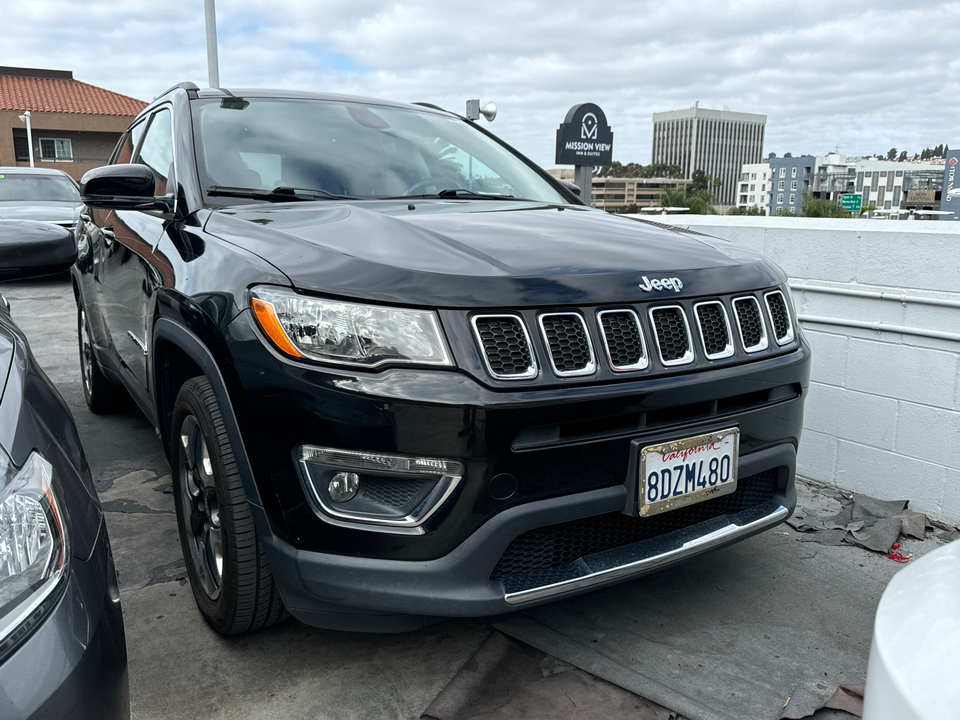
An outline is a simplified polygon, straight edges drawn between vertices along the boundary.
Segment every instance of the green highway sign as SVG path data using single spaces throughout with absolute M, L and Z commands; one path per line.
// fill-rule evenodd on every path
M 859 214 L 862 206 L 862 193 L 847 193 L 840 196 L 840 200 L 842 208 L 853 213 Z

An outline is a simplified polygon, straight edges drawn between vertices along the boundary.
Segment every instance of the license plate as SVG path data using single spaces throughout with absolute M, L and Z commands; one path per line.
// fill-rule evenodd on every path
M 644 447 L 640 452 L 639 473 L 639 515 L 646 517 L 734 492 L 737 484 L 739 428 L 731 428 L 712 433 Z

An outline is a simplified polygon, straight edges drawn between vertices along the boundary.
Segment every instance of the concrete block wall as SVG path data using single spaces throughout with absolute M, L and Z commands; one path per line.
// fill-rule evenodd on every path
M 949 523 L 960 523 L 960 340 L 807 321 L 801 323 L 815 354 L 798 465 L 800 475 L 884 499 L 908 499 L 912 508 Z M 944 307 L 922 301 L 939 300 L 960 304 L 960 223 L 726 216 L 657 216 L 654 220 L 712 235 L 762 252 L 783 267 L 791 279 L 797 312 L 801 317 L 853 321 L 960 335 L 960 307 Z M 888 293 L 908 297 L 907 301 L 846 296 L 828 292 L 835 289 Z

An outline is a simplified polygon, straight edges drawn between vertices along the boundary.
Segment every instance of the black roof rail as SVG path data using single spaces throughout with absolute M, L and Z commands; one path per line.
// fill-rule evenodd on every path
M 424 102 L 414 102 L 411 104 L 425 107 L 447 113 L 451 112 L 432 103 Z
M 200 88 L 194 83 L 189 81 L 185 81 L 177 84 L 169 88 L 163 92 L 158 95 L 157 98 L 162 97 L 167 94 L 176 89 L 183 89 L 187 91 L 196 91 Z

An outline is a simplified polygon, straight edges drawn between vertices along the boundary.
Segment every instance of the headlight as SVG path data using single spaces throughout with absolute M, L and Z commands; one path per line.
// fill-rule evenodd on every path
M 67 536 L 62 512 L 51 486 L 52 466 L 35 451 L 18 472 L 0 448 L 0 660 L 47 615 L 57 597 L 53 594 L 67 570 L 68 558 Z
M 351 303 L 303 296 L 285 289 L 262 286 L 252 290 L 252 306 L 259 326 L 279 350 L 292 357 L 372 367 L 387 363 L 402 363 L 445 366 L 453 365 L 435 312 Z

